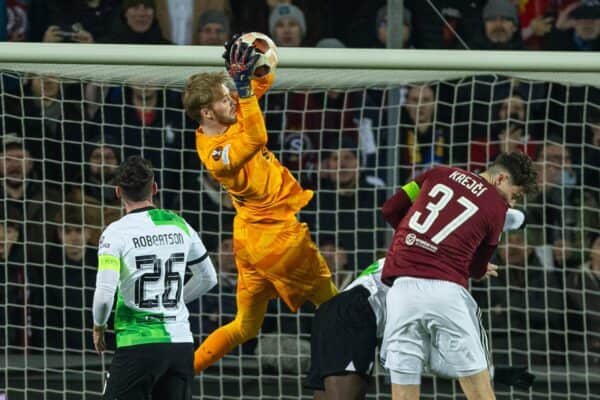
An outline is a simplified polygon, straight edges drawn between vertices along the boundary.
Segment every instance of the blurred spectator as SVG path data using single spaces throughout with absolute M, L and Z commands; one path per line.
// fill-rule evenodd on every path
M 412 13 L 412 42 L 416 48 L 423 49 L 465 49 L 459 38 L 468 44 L 480 35 L 481 19 L 483 0 L 466 1 L 462 0 L 436 0 L 430 3 L 419 0 L 405 0 L 404 4 Z M 442 13 L 442 19 L 438 13 Z
M 228 17 L 223 12 L 214 10 L 209 10 L 201 15 L 197 31 L 195 31 L 194 44 L 200 45 L 221 46 L 228 40 L 231 34 L 230 29 L 230 23 Z
M 479 36 L 479 40 L 475 40 L 473 48 L 485 50 L 518 50 L 523 49 L 522 41 L 518 29 L 518 25 L 519 21 L 516 7 L 510 0 L 489 0 L 483 9 L 482 16 L 484 27 L 484 35 Z
M 532 50 L 542 50 L 547 49 L 549 33 L 551 32 L 560 13 L 571 4 L 579 2 L 581 0 L 527 0 L 518 2 L 519 17 L 521 28 L 521 34 L 525 47 Z
M 83 139 L 84 124 L 80 102 L 72 100 L 76 87 L 54 77 L 42 76 L 32 76 L 25 80 L 25 84 L 19 94 L 24 98 L 10 96 L 6 98 L 6 117 L 8 128 L 15 132 L 22 132 L 28 147 L 35 159 L 41 161 L 43 178 L 58 183 L 76 181 L 83 155 L 81 144 Z
M 172 100 L 177 94 L 155 88 L 143 86 L 130 86 L 110 94 L 110 105 L 106 106 L 104 115 L 106 125 L 105 131 L 117 138 L 121 138 L 121 143 L 124 147 L 124 157 L 135 154 L 140 154 L 145 158 L 150 161 L 157 172 L 156 179 L 160 188 L 159 195 L 161 207 L 169 209 L 175 207 L 177 196 L 176 191 L 181 188 L 182 151 L 184 147 L 184 141 L 182 129 L 182 114 L 169 105 L 178 103 Z
M 303 39 L 306 35 L 307 27 L 304 12 L 297 7 L 291 4 L 282 4 L 273 8 L 269 17 L 269 28 L 270 36 L 278 46 L 285 47 L 297 47 L 301 46 Z
M 448 145 L 449 138 L 447 128 L 436 121 L 436 95 L 431 85 L 409 86 L 402 110 L 398 138 L 398 160 L 400 167 L 398 184 L 402 185 L 411 178 L 435 165 L 448 163 Z M 360 265 L 368 265 L 367 262 Z
M 322 14 L 322 25 L 324 28 L 320 36 L 323 37 L 334 37 L 338 38 L 349 47 L 356 48 L 371 48 L 377 43 L 376 30 L 375 31 L 377 10 L 386 4 L 386 0 L 381 0 L 363 1 L 359 0 L 331 0 L 323 3 L 323 8 L 318 11 Z M 303 8 L 310 11 L 315 8 L 311 3 L 310 7 Z M 313 21 L 309 19 L 310 30 L 313 29 Z
M 387 48 L 387 4 L 377 11 L 376 20 L 376 25 L 377 47 Z M 402 39 L 403 43 L 402 48 L 407 48 L 411 47 L 411 26 L 412 13 L 406 8 L 403 9 L 403 20 Z
M 23 241 L 25 248 L 25 262 L 29 265 L 42 262 L 44 254 L 43 248 L 46 241 L 51 237 L 49 228 L 47 224 L 46 216 L 54 214 L 61 201 L 61 195 L 51 187 L 44 187 L 34 167 L 34 162 L 30 152 L 23 140 L 12 134 L 4 134 L 0 148 L 0 209 L 6 212 L 6 218 L 10 221 L 24 224 Z
M 197 44 L 197 33 L 201 31 L 202 19 L 209 11 L 215 11 L 220 14 L 231 15 L 229 0 L 188 0 L 184 1 L 160 0 L 155 0 L 157 18 L 164 38 L 177 45 L 184 45 Z M 218 44 L 222 45 L 224 41 Z
M 318 134 L 309 134 L 299 131 L 287 131 L 282 133 L 282 137 L 278 139 L 277 143 L 281 143 L 281 148 L 278 157 L 282 164 L 289 169 L 304 188 L 315 188 L 317 184 L 316 173 L 318 168 L 319 150 L 320 145 Z M 275 144 L 274 149 L 277 149 L 277 144 Z
M 319 239 L 319 249 L 331 272 L 333 281 L 336 286 L 339 290 L 343 290 L 354 278 L 357 273 L 348 267 L 348 252 L 344 247 L 338 244 L 338 241 L 334 235 L 322 235 Z
M 237 270 L 233 254 L 233 237 L 224 234 L 219 244 L 217 251 L 218 280 L 219 284 L 206 295 L 202 297 L 202 331 L 203 335 L 207 335 L 221 326 L 233 320 L 237 309 L 235 296 L 238 278 L 237 274 Z
M 584 140 L 582 152 L 583 154 L 583 159 L 581 163 L 583 170 L 583 179 L 584 185 L 591 190 L 595 190 L 597 199 L 600 200 L 600 189 L 598 183 L 600 180 L 600 113 L 594 113 L 589 122 L 587 134 Z
M 312 45 L 318 41 L 322 37 L 329 35 L 335 36 L 333 32 L 323 30 L 329 22 L 326 17 L 327 2 L 319 0 L 246 0 L 231 2 L 232 14 L 231 12 L 232 32 L 262 32 L 271 36 L 270 21 L 269 19 L 273 9 L 280 5 L 293 5 L 301 10 L 304 15 L 308 29 L 304 38 L 304 44 L 308 45 Z
M 103 227 L 116 220 L 121 216 L 121 201 L 116 198 L 114 181 L 121 158 L 119 149 L 116 147 L 117 139 L 105 134 L 104 138 L 96 137 L 85 144 L 85 162 L 83 166 L 83 177 L 81 186 L 75 186 L 68 196 L 68 201 L 84 207 L 85 218 L 84 223 L 90 231 L 90 238 L 89 243 L 97 243 Z
M 31 267 L 27 268 L 24 262 L 25 258 L 24 249 L 22 243 L 23 238 L 20 223 L 0 217 L 0 275 L 2 279 L 0 283 L 0 296 L 3 300 L 3 305 L 0 309 L 0 325 L 5 329 L 4 334 L 0 335 L 0 345 L 9 352 L 27 352 L 29 347 L 40 341 L 34 340 L 33 332 L 26 327 L 31 314 L 31 308 L 27 306 L 32 302 L 31 292 L 28 288 L 29 283 L 37 279 L 31 275 L 38 269 Z
M 529 144 L 534 141 L 543 140 L 548 124 L 548 85 L 544 82 L 524 81 L 510 77 L 495 75 L 481 75 L 461 80 L 456 86 L 455 100 L 446 97 L 446 101 L 456 105 L 452 110 L 454 117 L 452 124 L 454 143 L 458 132 L 469 141 L 489 142 L 495 140 L 502 131 L 507 129 L 511 124 L 517 123 L 522 125 L 524 138 Z
M 95 43 L 99 38 L 108 34 L 112 22 L 119 13 L 119 0 L 31 0 L 29 7 L 29 40 L 35 42 L 48 42 L 53 43 L 60 42 Z
M 600 234 L 591 241 L 590 250 L 589 261 L 585 262 L 576 270 L 569 272 L 568 277 L 568 293 L 570 305 L 578 319 L 577 324 L 571 332 L 587 332 L 587 337 L 576 336 L 572 342 L 573 347 L 584 354 L 590 364 L 600 365 L 600 334 L 597 328 L 600 326 Z
M 33 325 L 41 324 L 44 328 L 46 339 L 45 346 L 50 350 L 60 350 L 65 349 L 73 351 L 91 347 L 93 342 L 91 333 L 92 323 L 89 318 L 92 306 L 96 272 L 96 253 L 91 246 L 91 232 L 84 224 L 84 208 L 79 206 L 66 206 L 53 217 L 54 226 L 58 239 L 58 246 L 48 247 L 48 259 L 44 267 L 43 280 L 44 308 L 42 313 L 33 313 Z
M 195 170 L 195 179 L 188 182 L 183 189 L 179 202 L 180 203 L 178 208 L 182 210 L 183 217 L 195 228 L 201 233 L 202 239 L 209 251 L 216 251 L 220 243 L 220 236 L 222 232 L 233 232 L 233 220 L 235 213 L 231 197 L 212 176 L 201 167 Z M 199 158 L 194 154 L 197 160 Z
M 318 215 L 317 224 L 319 234 L 334 235 L 337 239 L 339 245 L 348 251 L 349 256 L 348 267 L 353 270 L 362 265 L 368 265 L 370 261 L 376 258 L 377 250 L 383 247 L 383 223 L 381 215 L 377 210 L 384 200 L 382 189 L 384 183 L 377 178 L 368 176 L 359 169 L 358 151 L 356 142 L 346 136 L 341 136 L 338 143 L 332 143 L 327 151 L 323 153 L 323 159 L 320 170 L 321 174 L 320 187 L 318 193 Z
M 528 239 L 530 244 L 537 246 L 549 245 L 558 248 L 553 251 L 555 267 L 568 267 L 581 261 L 576 250 L 582 247 L 589 237 L 600 225 L 597 203 L 592 196 L 577 183 L 577 174 L 571 160 L 569 149 L 563 144 L 553 141 L 549 141 L 539 147 L 536 159 L 539 169 L 538 175 L 540 194 L 528 200 L 527 208 L 528 222 Z
M 537 143 L 529 141 L 528 137 L 525 133 L 525 126 L 521 123 L 511 123 L 499 132 L 496 137 L 492 136 L 492 140 L 488 141 L 482 140 L 472 140 L 470 146 L 469 169 L 475 171 L 481 171 L 485 170 L 488 164 L 493 161 L 502 152 L 511 152 L 515 151 L 526 152 L 530 157 L 534 157 Z
M 564 324 L 565 302 L 563 298 L 563 290 L 556 272 L 543 265 L 531 246 L 526 245 L 523 231 L 511 231 L 498 248 L 492 262 L 498 264 L 502 272 L 499 277 L 474 284 L 473 295 L 483 311 L 489 313 L 490 329 L 495 362 L 502 364 L 512 364 L 527 365 L 531 363 L 544 365 L 558 361 L 561 353 L 564 357 L 564 349 L 560 346 Z M 561 332 L 557 336 L 552 332 Z M 478 289 L 483 286 L 486 290 Z
M 549 39 L 549 48 L 554 50 L 575 51 L 595 51 L 600 50 L 600 1 L 596 0 L 582 0 L 578 3 L 574 3 L 565 9 L 560 13 L 555 25 L 555 29 L 551 33 Z
M 29 40 L 36 42 L 71 42 L 92 43 L 109 33 L 110 26 L 119 11 L 119 0 L 31 0 L 29 8 Z
M 27 40 L 27 35 L 30 25 L 28 14 L 28 9 L 30 5 L 30 0 L 6 0 L 6 7 L 2 7 L 6 14 L 4 24 L 3 23 L 2 28 L 6 27 L 6 40 L 14 42 L 19 42 Z
M 8 36 L 7 31 L 7 8 L 4 1 L 0 1 L 0 42 L 7 41 Z
M 116 18 L 107 34 L 98 40 L 98 42 L 109 43 L 140 44 L 171 44 L 168 40 L 164 38 L 156 18 L 156 9 L 154 0 L 123 0 L 121 18 Z

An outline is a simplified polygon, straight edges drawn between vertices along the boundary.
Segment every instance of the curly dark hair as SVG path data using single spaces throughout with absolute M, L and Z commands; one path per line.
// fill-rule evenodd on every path
M 120 186 L 122 191 L 123 196 L 126 200 L 135 201 L 142 201 L 146 199 L 150 196 L 154 179 L 153 167 L 150 161 L 145 159 L 140 156 L 129 156 L 119 167 L 116 177 L 116 185 Z
M 512 180 L 512 184 L 523 187 L 524 192 L 532 194 L 537 191 L 537 171 L 530 157 L 526 154 L 519 151 L 499 154 L 490 168 L 499 168 L 503 169 L 510 174 Z

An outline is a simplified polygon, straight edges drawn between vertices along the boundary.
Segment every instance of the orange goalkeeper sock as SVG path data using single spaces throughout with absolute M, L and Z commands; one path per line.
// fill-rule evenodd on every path
M 208 336 L 207 338 L 195 352 L 194 357 L 194 368 L 196 374 L 200 374 L 205 369 L 216 362 L 223 357 L 226 353 L 230 352 L 233 348 L 239 344 L 234 339 L 234 335 L 232 335 L 228 332 L 227 325 L 218 329 Z

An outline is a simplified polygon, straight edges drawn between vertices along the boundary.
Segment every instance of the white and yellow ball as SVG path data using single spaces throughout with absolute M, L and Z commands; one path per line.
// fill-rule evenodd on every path
M 261 56 L 256 63 L 252 74 L 252 78 L 260 78 L 268 74 L 276 69 L 279 60 L 277 47 L 273 40 L 268 36 L 259 32 L 250 32 L 244 34 L 236 40 L 241 41 L 255 47 L 257 53 Z

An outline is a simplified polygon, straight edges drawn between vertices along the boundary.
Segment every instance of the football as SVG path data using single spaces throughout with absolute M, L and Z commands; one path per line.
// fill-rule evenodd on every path
M 237 39 L 255 47 L 256 52 L 260 54 L 260 57 L 255 65 L 254 70 L 252 74 L 252 78 L 260 78 L 275 70 L 278 63 L 278 52 L 277 47 L 272 39 L 268 36 L 259 32 L 249 32 L 251 33 L 246 33 Z

